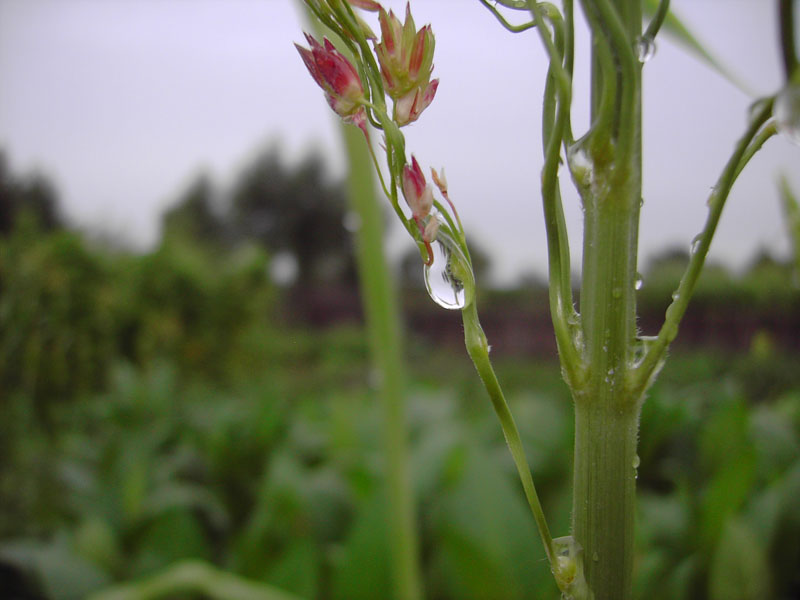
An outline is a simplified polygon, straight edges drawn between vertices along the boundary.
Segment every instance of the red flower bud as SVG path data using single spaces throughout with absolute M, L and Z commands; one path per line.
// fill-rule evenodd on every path
M 357 70 L 333 45 L 328 39 L 323 39 L 323 46 L 312 37 L 306 33 L 306 38 L 311 46 L 310 50 L 295 44 L 308 70 L 318 85 L 325 91 L 326 99 L 333 110 L 342 117 L 353 120 L 358 112 L 363 112 L 364 90 Z
M 428 85 L 432 71 L 435 40 L 430 26 L 425 26 L 417 31 L 410 11 L 410 7 L 407 3 L 405 24 L 401 23 L 391 10 L 388 14 L 382 8 L 379 16 L 382 38 L 381 42 L 375 46 L 387 92 L 394 100 L 406 95 L 415 88 L 423 88 Z
M 433 205 L 433 194 L 431 188 L 427 184 L 423 173 L 415 157 L 412 156 L 412 165 L 406 164 L 403 169 L 402 180 L 402 187 L 404 196 L 408 205 L 411 209 L 413 218 L 418 221 L 429 214 Z
M 394 119 L 400 127 L 416 121 L 425 108 L 432 102 L 438 88 L 439 80 L 436 79 L 428 83 L 425 88 L 415 88 L 404 96 L 396 100 L 394 106 Z

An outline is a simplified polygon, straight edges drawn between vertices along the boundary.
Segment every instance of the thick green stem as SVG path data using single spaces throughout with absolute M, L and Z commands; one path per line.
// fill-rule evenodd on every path
M 632 581 L 635 509 L 635 477 L 638 406 L 615 396 L 613 390 L 606 388 L 609 396 L 576 403 L 573 523 L 573 536 L 583 549 L 584 572 L 588 586 L 595 600 L 623 600 L 630 598 Z
M 640 185 L 638 175 L 623 181 L 600 174 L 595 194 L 585 197 L 585 228 L 581 312 L 585 359 L 588 365 L 588 374 L 584 385 L 573 390 L 576 414 L 573 513 L 573 536 L 583 549 L 586 580 L 596 600 L 624 600 L 630 597 L 633 562 L 633 532 L 635 508 L 634 464 L 639 405 L 638 398 L 631 395 L 626 382 L 632 356 L 631 342 L 635 337 L 635 285 Z
M 573 390 L 576 414 L 573 513 L 573 536 L 583 549 L 586 580 L 596 600 L 623 600 L 630 597 L 633 563 L 633 537 L 635 506 L 634 462 L 636 451 L 639 399 L 631 395 L 626 382 L 632 356 L 631 342 L 635 337 L 635 284 L 640 186 L 638 176 L 612 186 L 613 176 L 599 185 L 604 192 L 585 198 L 585 230 L 581 309 L 585 359 L 589 365 L 585 386 Z
M 582 194 L 585 214 L 581 292 L 581 322 L 584 357 L 588 370 L 584 384 L 573 388 L 576 415 L 573 505 L 573 536 L 584 552 L 584 568 L 587 584 L 595 600 L 626 600 L 631 597 L 634 546 L 636 446 L 641 395 L 632 392 L 628 384 L 636 335 L 635 285 L 637 260 L 639 211 L 641 200 L 641 151 L 640 66 L 631 69 L 631 48 L 641 31 L 641 13 L 637 3 L 630 0 L 602 0 L 597 15 L 605 28 L 594 30 L 596 53 L 611 51 L 624 76 L 595 68 L 593 84 L 595 100 L 610 83 L 607 78 L 615 77 L 623 111 L 618 104 L 611 139 L 603 140 L 590 155 L 591 177 Z M 595 111 L 608 110 L 606 106 L 595 104 Z M 596 56 L 593 64 L 599 65 L 603 58 Z
M 350 167 L 348 181 L 352 208 L 360 216 L 361 226 L 356 236 L 356 250 L 362 297 L 370 339 L 372 357 L 378 374 L 379 386 L 384 408 L 384 437 L 386 453 L 386 477 L 390 547 L 396 599 L 401 600 L 417 600 L 422 598 L 412 488 L 409 474 L 405 404 L 406 389 L 396 297 L 383 249 L 383 222 L 382 213 L 375 197 L 370 159 L 362 132 L 352 126 L 343 126 Z

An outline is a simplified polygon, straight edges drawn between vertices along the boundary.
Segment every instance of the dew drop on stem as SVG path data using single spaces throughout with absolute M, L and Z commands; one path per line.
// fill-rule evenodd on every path
M 692 240 L 690 247 L 690 252 L 692 255 L 696 253 L 700 247 L 700 245 L 702 241 L 702 234 L 697 236 Z
M 788 83 L 778 94 L 775 99 L 773 107 L 773 113 L 775 118 L 778 131 L 793 143 L 800 146 L 800 84 L 796 83 Z
M 634 285 L 634 289 L 637 291 L 641 290 L 643 286 L 643 279 L 640 273 L 637 272 L 635 279 Z
M 645 63 L 652 59 L 656 52 L 656 46 L 655 42 L 651 37 L 643 36 L 637 41 L 636 45 L 637 57 L 641 63 Z
M 461 251 L 454 241 L 445 235 L 441 235 L 432 245 L 433 255 L 433 263 L 424 266 L 424 279 L 427 291 L 434 302 L 446 309 L 453 310 L 462 309 L 470 304 L 474 295 L 474 278 L 471 267 Z

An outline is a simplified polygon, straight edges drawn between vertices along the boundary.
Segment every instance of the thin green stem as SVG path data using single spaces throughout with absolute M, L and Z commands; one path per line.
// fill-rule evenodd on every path
M 604 147 L 606 141 L 610 139 L 614 115 L 614 110 L 617 94 L 617 85 L 616 68 L 610 46 L 606 41 L 604 31 L 594 2 L 586 0 L 580 0 L 594 39 L 596 41 L 593 54 L 592 91 L 592 122 L 589 135 L 592 139 L 589 150 L 594 150 L 598 146 Z M 600 139 L 600 144 L 594 141 Z
M 670 0 L 660 0 L 656 13 L 650 22 L 643 36 L 645 38 L 651 40 L 655 39 L 669 11 Z
M 787 81 L 791 81 L 798 76 L 798 64 L 797 49 L 795 44 L 794 25 L 795 0 L 778 0 L 779 10 L 779 15 L 781 50 L 781 54 L 783 62 L 784 70 Z
M 547 557 L 552 569 L 556 569 L 553 542 L 532 477 L 518 430 L 490 361 L 488 342 L 479 322 L 475 301 L 462 310 L 466 348 L 490 397 L 492 405 L 499 420 L 508 446 L 518 471 L 525 495 L 538 529 Z
M 419 567 L 418 546 L 414 502 L 408 460 L 406 415 L 406 379 L 403 365 L 402 340 L 396 296 L 383 248 L 383 212 L 375 196 L 370 164 L 375 158 L 369 141 L 365 144 L 361 130 L 341 123 L 348 159 L 348 188 L 351 207 L 360 216 L 361 226 L 356 235 L 356 259 L 372 359 L 379 376 L 379 393 L 383 406 L 383 422 L 386 464 L 387 518 L 391 542 L 390 547 L 391 570 L 394 583 L 394 594 L 397 600 L 420 600 L 423 596 Z M 379 117 L 386 136 L 391 182 L 391 189 L 387 190 L 382 175 L 381 183 L 398 215 L 408 228 L 407 221 L 399 207 L 397 191 L 398 153 L 404 154 L 404 139 L 386 113 L 382 87 L 379 81 L 376 90 L 380 90 L 379 102 L 373 95 L 373 109 Z M 349 27 L 357 27 L 351 9 L 332 3 L 338 8 L 337 17 L 348 22 Z M 366 43 L 359 29 L 356 38 Z M 312 25 L 319 29 L 319 22 L 311 18 Z M 377 66 L 371 65 L 367 70 L 377 72 Z
M 361 133 L 353 127 L 343 127 L 350 165 L 348 181 L 352 207 L 361 217 L 361 226 L 356 236 L 356 253 L 371 352 L 377 370 L 380 374 L 380 392 L 383 402 L 384 432 L 386 452 L 386 473 L 389 507 L 389 525 L 393 575 L 396 587 L 396 597 L 400 600 L 418 600 L 423 596 L 418 559 L 418 545 L 415 522 L 413 496 L 408 461 L 405 403 L 406 388 L 398 310 L 395 293 L 383 249 L 383 221 L 382 212 L 374 194 L 372 178 Z
M 617 71 L 614 75 L 618 82 L 619 96 L 615 130 L 617 143 L 615 153 L 615 162 L 619 165 L 628 165 L 629 157 L 634 148 L 634 140 L 637 129 L 630 116 L 634 114 L 634 106 L 638 96 L 640 72 L 638 61 L 633 51 L 632 40 L 628 33 L 619 13 L 609 0 L 596 0 L 605 31 L 605 36 L 613 49 L 616 59 Z M 617 175 L 624 177 L 623 172 Z
M 513 33 L 520 33 L 536 26 L 534 21 L 527 22 L 519 25 L 515 25 L 506 20 L 502 14 L 492 3 L 487 0 L 479 0 L 483 6 L 484 6 L 491 12 L 504 28 Z
M 534 0 L 528 0 L 528 6 L 542 41 L 548 53 L 550 60 L 550 67 L 560 91 L 566 99 L 570 97 L 571 83 L 571 78 L 565 69 L 562 63 L 563 58 L 557 47 L 552 35 L 551 36 L 545 24 L 545 16 L 542 10 L 542 3 L 539 3 Z M 562 20 L 556 8 L 552 7 L 547 16 L 554 28 L 562 26 Z
M 709 211 L 705 225 L 693 243 L 693 250 L 689 263 L 673 296 L 673 300 L 667 309 L 664 322 L 655 341 L 651 344 L 640 364 L 635 370 L 631 383 L 631 393 L 639 398 L 645 392 L 665 355 L 670 344 L 677 335 L 680 322 L 687 308 L 705 261 L 711 242 L 730 191 L 738 175 L 749 160 L 755 153 L 775 132 L 772 125 L 762 128 L 771 115 L 773 101 L 764 102 L 736 146 L 734 152 L 723 170 L 708 201 Z

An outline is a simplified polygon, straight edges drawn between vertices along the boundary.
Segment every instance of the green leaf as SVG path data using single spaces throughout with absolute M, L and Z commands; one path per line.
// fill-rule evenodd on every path
M 212 566 L 200 561 L 184 561 L 155 576 L 132 583 L 112 587 L 88 597 L 88 600 L 152 600 L 184 597 L 188 594 L 201 594 L 211 600 L 299 600 L 299 598 L 272 587 L 256 583 L 219 570 Z
M 386 524 L 387 513 L 385 496 L 379 492 L 366 501 L 359 511 L 351 533 L 345 544 L 341 554 L 337 558 L 333 576 L 333 598 L 339 600 L 369 600 L 373 598 L 390 596 L 391 584 L 389 546 L 390 542 Z
M 430 560 L 431 576 L 441 588 L 431 594 L 464 599 L 544 597 L 555 592 L 555 588 L 522 495 L 515 487 L 516 481 L 484 453 L 468 448 L 459 480 L 453 482 L 433 503 L 429 512 L 440 543 Z M 523 562 L 517 557 L 527 557 Z M 506 460 L 504 453 L 501 460 Z
M 686 49 L 692 52 L 736 87 L 748 95 L 753 96 L 753 92 L 749 89 L 705 47 L 674 12 L 671 7 L 661 29 Z M 649 18 L 653 18 L 658 8 L 659 0 L 643 0 L 643 14 Z
M 765 547 L 763 543 L 742 519 L 732 519 L 727 525 L 717 545 L 712 559 L 709 578 L 709 599 L 714 600 L 755 600 L 769 597 L 769 572 Z
M 318 598 L 319 576 L 319 566 L 318 549 L 311 538 L 298 538 L 290 542 L 288 547 L 275 564 L 271 565 L 266 580 L 270 583 L 280 588 L 307 598 Z
M 182 559 L 209 558 L 211 554 L 211 548 L 203 527 L 191 510 L 175 508 L 171 510 L 163 512 L 147 526 L 138 544 L 138 554 L 135 566 L 135 572 L 142 574 L 149 574 L 157 570 Z

